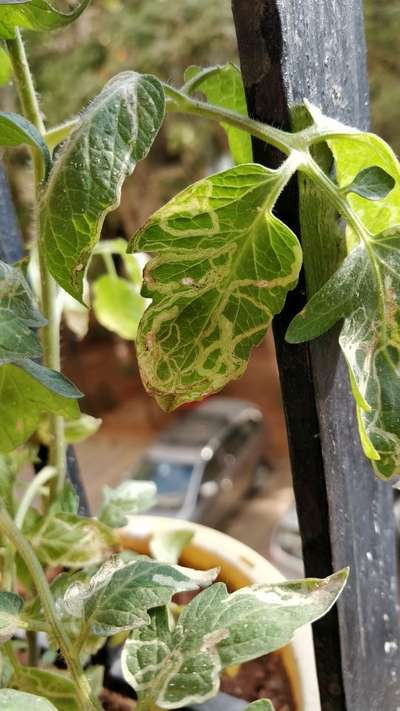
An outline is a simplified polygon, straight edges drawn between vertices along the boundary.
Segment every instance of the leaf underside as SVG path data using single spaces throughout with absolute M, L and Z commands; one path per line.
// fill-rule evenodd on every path
M 373 190 L 374 200 L 368 199 L 358 194 L 349 194 L 348 200 L 368 231 L 366 243 L 360 243 L 358 235 L 348 230 L 350 253 L 338 270 L 311 300 L 291 324 L 287 336 L 289 341 L 298 342 L 313 338 L 324 332 L 338 320 L 345 318 L 340 337 L 340 344 L 348 364 L 353 393 L 357 404 L 357 414 L 361 441 L 366 456 L 370 458 L 377 474 L 386 479 L 400 473 L 400 209 L 400 165 L 390 148 L 380 139 L 372 134 L 355 133 L 354 135 L 339 135 L 327 140 L 336 160 L 337 179 L 340 186 L 349 186 L 353 181 L 365 184 L 366 169 L 372 166 L 378 167 L 394 180 L 380 176 L 376 169 L 371 174 L 386 186 L 380 199 L 375 185 Z
M 44 140 L 36 128 L 26 119 L 22 116 L 18 114 L 7 112 L 0 112 L 0 145 L 7 146 L 17 146 L 23 144 L 28 144 L 40 151 L 43 157 L 45 176 L 47 176 L 51 166 L 51 158 L 49 150 Z M 1 5 L 0 7 L 0 18 L 1 16 Z
M 136 162 L 146 156 L 158 132 L 164 116 L 164 96 L 162 86 L 156 78 L 131 72 L 125 72 L 114 77 L 92 103 L 83 115 L 78 126 L 68 139 L 53 168 L 41 200 L 40 220 L 47 260 L 50 271 L 61 286 L 78 300 L 82 302 L 85 270 L 98 240 L 105 215 L 119 205 L 121 187 L 125 178 L 133 172 Z
M 219 676 L 222 669 L 263 655 L 280 647 L 288 642 L 297 628 L 322 616 L 332 605 L 341 591 L 346 580 L 347 572 L 342 571 L 324 580 L 307 580 L 271 585 L 257 585 L 242 589 L 230 595 L 223 583 L 217 583 L 195 597 L 184 609 L 174 626 L 165 608 L 159 608 L 151 613 L 151 625 L 133 631 L 124 648 L 122 656 L 122 665 L 125 678 L 139 694 L 139 698 L 147 698 L 160 708 L 178 708 L 193 703 L 201 703 L 215 695 L 219 687 Z
M 148 391 L 155 395 L 162 408 L 168 410 L 219 390 L 231 380 L 243 374 L 252 348 L 263 338 L 273 316 L 281 310 L 287 292 L 296 285 L 301 262 L 301 249 L 294 233 L 271 213 L 271 209 L 281 188 L 282 174 L 255 164 L 245 164 L 201 180 L 183 191 L 153 215 L 132 241 L 129 249 L 156 254 L 145 268 L 143 295 L 154 300 L 142 317 L 137 336 L 137 352 L 142 379 Z
M 88 5 L 91 0 L 83 0 L 74 10 L 69 13 L 62 13 L 45 0 L 31 0 L 28 2 L 19 2 L 1 3 L 0 8 L 0 39 L 13 39 L 16 35 L 16 31 L 18 28 L 36 31 L 46 31 L 61 28 L 68 25 L 79 17 Z

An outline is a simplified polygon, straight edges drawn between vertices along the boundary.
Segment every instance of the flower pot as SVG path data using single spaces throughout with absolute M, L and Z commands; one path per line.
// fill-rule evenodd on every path
M 140 554 L 149 554 L 149 542 L 154 532 L 188 529 L 195 533 L 190 545 L 186 546 L 180 559 L 182 565 L 199 569 L 217 567 L 221 569 L 220 577 L 227 585 L 229 589 L 234 590 L 246 585 L 279 582 L 284 579 L 274 566 L 246 545 L 223 533 L 201 525 L 172 518 L 151 516 L 138 516 L 132 519 L 126 528 L 119 530 L 122 547 L 133 549 Z M 311 630 L 309 625 L 297 631 L 292 642 L 281 649 L 280 654 L 291 685 L 297 711 L 320 711 L 320 705 Z

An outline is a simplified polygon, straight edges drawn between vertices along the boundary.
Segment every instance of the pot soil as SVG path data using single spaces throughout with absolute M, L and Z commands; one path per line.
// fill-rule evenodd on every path
M 221 691 L 241 699 L 251 702 L 261 698 L 270 698 L 276 711 L 298 711 L 294 700 L 290 681 L 279 651 L 270 654 L 245 663 L 241 665 L 237 674 L 233 677 L 227 674 L 223 675 L 221 683 Z

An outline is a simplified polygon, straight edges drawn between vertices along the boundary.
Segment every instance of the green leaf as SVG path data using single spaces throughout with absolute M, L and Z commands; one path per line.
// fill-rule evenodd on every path
M 15 514 L 14 489 L 17 475 L 24 466 L 31 465 L 35 460 L 37 452 L 35 447 L 31 447 L 20 447 L 19 449 L 6 454 L 0 454 L 0 497 L 4 503 L 9 513 L 13 518 Z
M 17 629 L 22 626 L 20 614 L 23 606 L 23 599 L 18 595 L 12 592 L 0 591 L 0 644 L 10 639 L 11 639 Z
M 60 12 L 45 0 L 31 0 L 28 2 L 2 2 L 0 6 L 0 39 L 11 39 L 15 37 L 17 28 L 26 29 L 36 31 L 47 31 L 60 28 L 69 24 L 79 17 L 88 5 L 91 0 L 83 0 L 71 13 L 64 13 Z
M 331 278 L 310 300 L 305 307 L 292 321 L 286 334 L 286 340 L 290 343 L 298 343 L 313 339 L 325 332 L 339 320 L 352 313 L 360 303 L 360 295 L 370 270 L 369 263 L 365 259 L 365 248 L 361 245 L 354 249 L 345 260 L 341 266 Z
M 71 134 L 54 165 L 41 201 L 41 225 L 49 269 L 55 278 L 67 292 L 80 301 L 83 297 L 84 274 L 94 248 L 99 239 L 101 228 L 106 214 L 119 205 L 121 187 L 125 177 L 131 174 L 137 162 L 146 156 L 157 134 L 164 117 L 164 95 L 162 86 L 156 78 L 131 72 L 125 72 L 112 79 L 84 113 L 78 126 Z
M 11 61 L 9 56 L 5 49 L 0 46 L 0 86 L 3 86 L 9 82 L 12 76 L 13 71 Z
M 0 367 L 0 452 L 10 452 L 28 439 L 37 428 L 42 413 L 52 412 L 69 419 L 79 416 L 79 409 L 75 399 L 77 390 L 65 379 L 65 388 L 61 377 L 53 378 L 51 374 L 47 381 L 47 387 L 37 381 L 28 371 L 27 360 L 18 363 L 21 367 L 9 364 Z M 36 364 L 31 361 L 30 365 L 35 374 L 41 369 L 42 379 L 46 380 L 45 368 Z
M 47 705 L 43 707 L 43 711 L 54 709 L 58 711 L 81 711 L 76 698 L 74 682 L 64 674 L 48 670 L 25 666 L 21 665 L 13 680 L 13 684 L 17 689 L 37 695 L 31 698 L 44 697 L 47 701 Z M 41 706 L 36 706 L 32 700 L 32 706 L 20 706 L 18 711 L 31 709 L 41 711 Z
M 347 571 L 343 570 L 323 580 L 312 579 L 269 585 L 259 585 L 243 588 L 229 596 L 224 583 L 218 583 L 196 596 L 184 609 L 174 626 L 165 609 L 159 608 L 151 613 L 152 625 L 133 631 L 126 643 L 122 655 L 122 666 L 125 680 L 142 696 L 151 698 L 154 704 L 163 708 L 176 708 L 205 701 L 217 693 L 219 686 L 219 675 L 222 669 L 261 656 L 277 649 L 287 643 L 298 628 L 307 623 L 317 620 L 329 610 L 342 590 L 347 578 Z
M 24 370 L 28 374 L 34 378 L 39 383 L 54 393 L 68 399 L 80 399 L 83 395 L 69 379 L 59 372 L 43 366 L 27 358 L 23 359 L 18 359 L 14 358 L 13 363 Z
M 274 707 L 271 701 L 267 699 L 260 699 L 258 700 L 253 702 L 246 707 L 245 711 L 274 711 Z
M 21 711 L 22 708 L 25 711 L 57 711 L 55 706 L 44 698 L 39 696 L 10 689 L 0 689 L 0 711 Z
M 135 515 L 147 510 L 155 504 L 157 491 L 154 482 L 128 480 L 123 482 L 117 487 L 113 489 L 107 486 L 103 487 L 103 504 L 99 514 L 99 519 L 105 524 L 114 528 L 122 527 L 128 524 L 129 516 Z
M 97 319 L 101 325 L 125 339 L 130 340 L 135 340 L 140 319 L 145 309 L 145 301 L 134 284 L 116 275 L 104 274 L 93 283 L 93 308 Z
M 340 318 L 346 317 L 339 340 L 349 367 L 353 391 L 356 400 L 361 439 L 365 454 L 372 460 L 376 472 L 385 479 L 400 473 L 400 425 L 398 415 L 400 408 L 400 348 L 399 335 L 400 313 L 400 228 L 386 231 L 369 239 L 367 250 L 363 243 L 353 250 L 338 270 L 313 298 L 291 324 L 286 337 L 291 342 L 304 341 L 323 333 Z
M 79 635 L 81 627 L 81 620 L 70 614 L 64 603 L 64 596 L 67 589 L 76 582 L 86 583 L 96 571 L 96 566 L 90 566 L 84 570 L 80 570 L 73 573 L 60 573 L 50 584 L 51 591 L 57 616 L 60 622 L 71 640 L 74 641 Z M 36 627 L 46 631 L 50 638 L 50 643 L 56 650 L 58 647 L 58 641 L 52 637 L 51 630 L 48 629 L 46 616 L 43 610 L 40 598 L 36 596 L 30 602 L 25 605 L 23 617 L 28 626 L 33 621 Z M 88 633 L 84 641 L 83 647 L 81 651 L 83 656 L 90 654 L 95 654 L 103 643 L 103 639 Z
M 89 328 L 89 319 L 90 315 L 88 309 L 64 290 L 60 289 L 59 294 L 59 298 L 62 304 L 62 314 L 67 326 L 78 339 L 81 340 L 86 336 Z
M 372 201 L 353 193 L 346 198 L 364 227 L 356 233 L 349 230 L 349 241 L 354 247 L 339 269 L 311 300 L 304 310 L 291 324 L 287 336 L 289 341 L 298 342 L 312 338 L 324 332 L 340 318 L 345 318 L 340 338 L 340 343 L 349 367 L 352 389 L 357 405 L 357 415 L 362 445 L 365 453 L 372 461 L 376 474 L 386 479 L 400 473 L 400 421 L 398 415 L 400 404 L 400 276 L 400 165 L 390 148 L 379 137 L 343 127 L 338 123 L 327 119 L 326 136 L 335 159 L 338 184 L 344 190 L 371 165 L 379 168 L 394 179 L 395 187 L 378 200 Z M 314 111 L 314 118 L 323 125 L 324 120 Z
M 143 295 L 153 299 L 152 305 L 145 311 L 138 330 L 137 351 L 142 378 L 146 388 L 155 395 L 161 407 L 168 410 L 222 389 L 230 380 L 243 375 L 252 348 L 262 340 L 274 314 L 281 310 L 287 293 L 296 284 L 301 264 L 301 248 L 294 233 L 272 214 L 273 204 L 288 178 L 284 168 L 276 171 L 252 164 L 239 166 L 199 181 L 179 194 L 153 215 L 132 241 L 131 248 L 138 252 L 157 253 L 145 268 Z
M 105 636 L 147 625 L 149 621 L 148 609 L 167 604 L 175 593 L 199 589 L 200 586 L 209 585 L 216 577 L 218 569 L 201 572 L 177 566 L 170 566 L 142 557 L 125 564 L 117 555 L 105 562 L 88 583 L 75 582 L 65 593 L 64 603 L 70 614 L 84 619 L 88 629 L 94 634 Z
M 75 443 L 83 441 L 97 432 L 102 423 L 101 418 L 96 418 L 90 415 L 83 413 L 81 413 L 80 417 L 75 420 L 67 422 L 65 424 L 64 430 L 66 442 L 71 443 Z
M 29 357 L 33 358 L 41 356 L 41 347 L 37 337 L 33 330 L 44 325 L 46 321 L 38 311 L 33 294 L 21 270 L 0 261 L 0 363 L 6 363 L 11 361 L 15 358 Z
M 210 103 L 233 111 L 247 117 L 247 106 L 241 73 L 238 67 L 231 63 L 225 65 L 203 69 L 196 66 L 189 67 L 185 73 L 185 80 L 188 84 L 189 94 L 199 90 L 204 93 Z M 253 158 L 251 139 L 249 134 L 223 123 L 221 124 L 227 134 L 230 149 L 234 162 L 238 164 L 251 162 Z
M 194 531 L 187 529 L 178 529 L 170 531 L 157 531 L 153 535 L 150 541 L 150 551 L 153 558 L 160 561 L 173 565 L 178 562 L 182 552 L 186 546 L 190 543 L 194 535 Z
M 380 200 L 388 195 L 395 185 L 395 179 L 384 170 L 378 166 L 371 166 L 360 171 L 349 185 L 345 187 L 345 192 L 349 193 L 351 192 L 370 200 Z
M 48 510 L 53 514 L 58 513 L 66 513 L 77 514 L 79 507 L 79 497 L 77 494 L 70 481 L 66 480 L 62 490 L 53 499 Z
M 44 140 L 36 128 L 29 121 L 19 114 L 7 112 L 0 112 L 0 145 L 7 146 L 15 146 L 23 144 L 31 145 L 41 153 L 43 158 L 43 167 L 44 173 L 43 177 L 47 176 L 51 167 L 51 158 L 49 150 Z M 1 4 L 0 6 L 0 23 L 1 21 Z
M 100 562 L 111 553 L 116 541 L 111 529 L 95 519 L 81 517 L 70 513 L 57 513 L 45 518 L 37 529 L 31 533 L 31 543 L 42 563 L 53 566 L 62 565 L 63 567 L 76 568 L 82 567 Z

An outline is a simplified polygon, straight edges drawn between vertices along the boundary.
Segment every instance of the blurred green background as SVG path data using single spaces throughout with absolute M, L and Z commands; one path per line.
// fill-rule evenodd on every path
M 178 85 L 182 82 L 184 69 L 192 63 L 206 66 L 231 60 L 237 62 L 236 42 L 229 0 L 102 0 L 92 0 L 91 4 L 76 23 L 61 31 L 47 34 L 25 33 L 26 40 L 47 125 L 53 125 L 79 112 L 115 73 L 128 69 L 153 73 Z M 225 144 L 222 131 L 206 122 L 192 118 L 188 120 L 175 115 L 168 118 L 149 160 L 139 166 L 135 174 L 134 185 L 129 178 L 125 186 L 121 208 L 105 223 L 108 236 L 119 233 L 131 234 L 150 213 L 177 191 L 209 170 L 221 168 L 219 161 Z M 365 0 L 365 14 L 369 61 L 372 121 L 373 129 L 389 142 L 396 152 L 400 153 L 400 56 L 398 39 L 400 28 L 400 0 Z
M 97 93 L 109 77 L 122 70 L 134 68 L 142 72 L 149 71 L 177 84 L 181 82 L 184 68 L 191 63 L 210 65 L 236 59 L 235 38 L 229 0 L 94 0 L 89 8 L 77 22 L 65 30 L 45 36 L 26 34 L 44 110 L 49 123 L 55 123 L 75 113 Z M 375 129 L 399 151 L 400 147 L 400 4 L 399 0 L 365 0 L 365 8 L 373 123 Z

